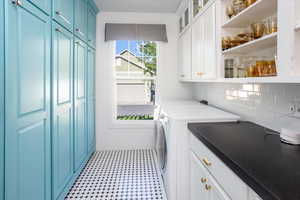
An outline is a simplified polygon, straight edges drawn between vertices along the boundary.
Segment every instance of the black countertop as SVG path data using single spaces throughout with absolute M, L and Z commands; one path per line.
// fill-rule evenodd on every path
M 279 135 L 269 135 L 270 131 L 260 126 L 250 122 L 227 122 L 223 123 L 188 123 L 189 130 L 217 156 L 234 172 L 248 185 L 264 200 L 300 200 L 300 146 L 295 146 L 281 143 Z

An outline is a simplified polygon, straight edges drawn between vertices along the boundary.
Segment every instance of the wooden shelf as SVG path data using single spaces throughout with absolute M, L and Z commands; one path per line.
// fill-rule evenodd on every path
M 251 53 L 251 52 L 259 50 L 273 47 L 277 45 L 277 33 L 272 33 L 274 34 L 267 35 L 258 39 L 254 40 L 238 46 L 223 51 L 223 55 L 238 54 L 240 54 Z
M 276 13 L 277 11 L 277 0 L 259 0 L 241 12 L 237 15 L 233 17 L 225 23 L 223 24 L 222 28 L 244 28 L 248 26 L 252 23 L 258 21 L 260 21 Z

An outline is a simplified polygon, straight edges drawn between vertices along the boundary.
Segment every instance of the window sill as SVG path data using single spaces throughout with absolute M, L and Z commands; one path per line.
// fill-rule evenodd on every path
M 155 120 L 121 120 L 113 120 L 110 127 L 112 129 L 154 129 L 155 127 Z

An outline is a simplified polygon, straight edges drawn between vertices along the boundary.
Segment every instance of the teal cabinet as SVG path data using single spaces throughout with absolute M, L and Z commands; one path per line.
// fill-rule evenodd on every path
M 6 4 L 7 14 L 6 19 L 5 60 L 5 109 L 5 126 L 6 136 L 5 163 L 6 167 L 5 174 L 5 188 L 5 200 L 50 200 L 51 196 L 51 167 L 50 146 L 51 142 L 50 133 L 50 34 L 51 30 L 49 17 L 28 1 L 23 1 L 21 5 L 12 4 L 10 1 Z
M 96 15 L 97 13 L 92 5 L 91 6 L 89 2 L 88 5 L 88 24 L 87 22 L 88 26 L 88 40 L 87 40 L 89 45 L 93 47 L 97 46 L 96 45 Z
M 15 2 L 19 2 L 22 5 L 23 2 L 28 1 L 35 5 L 36 6 L 40 9 L 48 14 L 50 14 L 51 6 L 51 0 L 19 0 Z
M 4 130 L 5 132 L 4 125 L 4 76 L 4 8 L 4 1 L 1 1 L 0 6 L 0 200 L 4 200 Z
M 89 152 L 94 151 L 95 147 L 95 52 L 92 48 L 88 48 L 87 57 L 87 63 L 88 61 L 87 68 L 87 95 L 87 112 L 88 114 L 87 119 L 87 123 L 88 129 L 87 127 L 88 134 L 87 132 L 88 150 Z
M 53 23 L 52 30 L 52 187 L 54 200 L 55 198 L 56 200 L 73 176 L 74 162 L 74 158 L 73 141 L 74 137 L 73 130 L 74 123 L 73 116 L 73 34 L 68 31 L 56 23 Z
M 79 39 L 75 39 L 74 50 L 74 68 L 75 72 L 74 81 L 74 101 L 75 123 L 74 138 L 75 145 L 74 143 L 75 155 L 75 171 L 80 167 L 85 158 L 87 154 L 87 132 L 86 127 L 87 129 L 86 120 L 87 116 L 86 115 L 86 71 L 87 73 L 86 67 L 87 61 L 86 59 L 87 45 Z
M 84 41 L 87 41 L 87 1 L 85 0 L 75 0 L 75 18 L 74 33 L 75 35 Z
M 73 31 L 74 13 L 74 0 L 53 0 L 53 6 L 52 15 L 54 19 L 55 20 L 62 25 L 68 29 L 68 30 Z

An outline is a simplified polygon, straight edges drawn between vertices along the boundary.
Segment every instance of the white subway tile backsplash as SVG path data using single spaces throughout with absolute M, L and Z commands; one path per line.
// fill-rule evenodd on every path
M 275 130 L 279 132 L 282 127 L 294 126 L 296 124 L 300 124 L 300 120 L 287 116 L 289 109 L 291 103 L 300 101 L 300 84 L 238 84 L 211 83 L 207 84 L 198 84 L 194 86 L 194 98 L 198 100 L 204 99 L 209 101 L 210 104 L 225 110 L 232 112 L 241 116 L 243 120 L 249 120 Z

